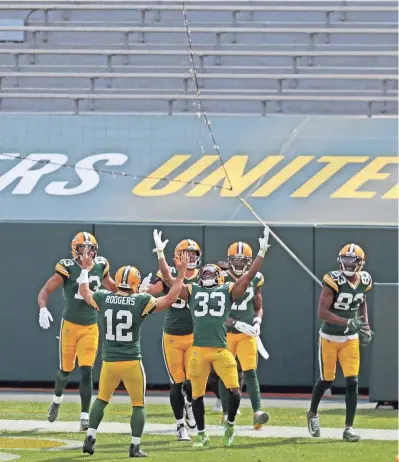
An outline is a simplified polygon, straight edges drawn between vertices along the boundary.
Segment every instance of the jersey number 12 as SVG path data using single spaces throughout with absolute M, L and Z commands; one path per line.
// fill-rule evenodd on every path
M 104 312 L 106 319 L 106 340 L 115 341 L 123 341 L 128 342 L 133 340 L 133 336 L 132 332 L 125 332 L 132 327 L 133 321 L 133 317 L 131 312 L 126 310 L 119 310 L 116 314 L 116 320 L 122 321 L 114 324 L 114 310 L 109 309 Z

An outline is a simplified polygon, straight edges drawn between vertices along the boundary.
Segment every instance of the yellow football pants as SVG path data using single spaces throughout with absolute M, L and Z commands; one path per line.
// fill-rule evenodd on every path
M 255 370 L 257 367 L 257 356 L 258 358 L 256 339 L 247 335 L 243 333 L 232 333 L 228 332 L 227 335 L 227 343 L 229 351 L 236 357 L 237 356 L 239 361 L 241 365 L 242 371 Z
M 102 365 L 99 386 L 98 398 L 106 402 L 109 402 L 115 390 L 122 380 L 130 398 L 132 406 L 144 406 L 144 401 L 146 386 L 146 377 L 143 365 L 141 360 L 131 360 L 133 361 L 103 362 Z
M 97 324 L 87 325 L 79 325 L 62 319 L 61 326 L 59 344 L 59 349 L 60 369 L 67 372 L 71 372 L 75 367 L 76 358 L 78 358 L 79 366 L 93 366 L 96 358 L 99 339 L 99 330 Z
M 229 349 L 212 347 L 201 347 L 193 346 L 189 363 L 189 371 L 192 387 L 192 394 L 194 399 L 204 396 L 206 391 L 206 386 L 212 365 L 216 373 L 220 378 L 227 389 L 235 388 L 239 388 L 238 374 L 236 361 Z
M 348 340 L 341 343 L 328 340 L 322 337 L 319 337 L 319 356 L 320 376 L 323 381 L 334 381 L 336 374 L 336 368 L 337 360 L 340 364 L 344 375 L 346 377 L 358 376 L 359 372 L 360 362 L 359 339 Z
M 163 354 L 165 363 L 171 383 L 182 383 L 186 378 L 189 379 L 188 370 L 188 365 L 194 337 L 193 334 L 183 335 L 182 336 L 163 333 L 162 344 Z

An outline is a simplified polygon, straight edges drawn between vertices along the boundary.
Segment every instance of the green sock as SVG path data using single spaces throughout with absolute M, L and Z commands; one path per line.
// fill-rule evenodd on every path
M 227 414 L 228 410 L 228 392 L 222 380 L 220 378 L 219 380 L 218 386 L 219 392 L 219 394 L 222 406 L 223 412 L 223 414 Z
M 346 407 L 346 419 L 345 423 L 346 427 L 352 427 L 354 420 L 356 412 L 358 395 L 358 382 L 357 377 L 347 377 L 346 380 L 346 393 L 345 397 Z
M 59 370 L 57 373 L 55 383 L 55 389 L 54 394 L 58 397 L 62 396 L 65 388 L 67 384 L 70 373 L 62 370 Z
M 81 380 L 79 389 L 81 400 L 81 412 L 89 412 L 91 401 L 93 388 L 92 375 L 92 367 L 88 366 L 80 366 L 81 374 Z
M 258 380 L 257 375 L 255 370 L 244 371 L 244 379 L 246 386 L 246 390 L 249 396 L 254 413 L 261 410 L 261 402 L 260 389 Z
M 89 417 L 89 428 L 97 429 L 102 420 L 104 415 L 104 411 L 108 403 L 102 400 L 97 398 L 94 403 L 91 410 Z
M 140 438 L 142 435 L 145 423 L 145 416 L 146 418 L 145 409 L 146 408 L 142 407 L 134 406 L 133 408 L 131 420 L 131 426 L 132 436 Z

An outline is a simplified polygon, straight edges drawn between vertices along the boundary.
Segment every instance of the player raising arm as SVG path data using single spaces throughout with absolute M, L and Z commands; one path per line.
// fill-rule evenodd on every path
M 118 290 L 116 294 L 104 290 L 92 292 L 89 287 L 88 269 L 91 264 L 91 256 L 85 251 L 80 279 L 80 293 L 86 303 L 92 307 L 94 311 L 99 311 L 105 334 L 102 353 L 102 367 L 100 377 L 98 398 L 94 402 L 89 418 L 89 427 L 83 447 L 83 453 L 93 454 L 97 429 L 103 417 L 105 409 L 118 385 L 122 380 L 130 397 L 133 408 L 131 422 L 132 439 L 129 448 L 129 457 L 144 457 L 148 456 L 140 448 L 140 443 L 145 421 L 144 399 L 146 380 L 142 359 L 140 345 L 141 326 L 146 316 L 153 312 L 158 312 L 167 308 L 176 301 L 182 289 L 184 276 L 187 267 L 188 259 L 187 255 L 182 255 L 180 260 L 174 260 L 178 271 L 177 277 L 168 294 L 162 297 L 156 298 L 146 293 L 138 293 L 141 277 L 139 272 L 134 266 L 124 266 L 117 271 L 115 278 Z
M 62 259 L 55 265 L 55 272 L 40 291 L 38 296 L 39 312 L 39 324 L 44 329 L 48 329 L 53 319 L 47 307 L 49 295 L 63 284 L 64 308 L 62 315 L 59 343 L 59 351 L 60 363 L 55 382 L 55 389 L 53 399 L 48 411 L 48 420 L 53 423 L 57 418 L 60 405 L 63 399 L 63 392 L 67 384 L 70 373 L 74 370 L 77 356 L 81 374 L 80 390 L 81 406 L 80 431 L 87 430 L 88 426 L 88 415 L 92 394 L 92 368 L 94 364 L 98 348 L 99 335 L 97 321 L 97 312 L 89 308 L 79 293 L 79 277 L 82 266 L 82 257 L 85 247 L 93 259 L 89 270 L 89 282 L 91 290 L 96 291 L 102 285 L 110 291 L 116 291 L 115 284 L 110 276 L 108 261 L 103 257 L 97 256 L 98 245 L 94 236 L 87 232 L 79 232 L 73 239 L 71 243 L 72 259 Z
M 189 363 L 189 375 L 191 379 L 193 399 L 193 409 L 198 431 L 198 435 L 194 447 L 203 448 L 209 445 L 209 439 L 205 431 L 205 420 L 204 397 L 211 366 L 212 365 L 228 390 L 228 418 L 225 425 L 224 445 L 228 447 L 232 445 L 234 438 L 234 423 L 240 400 L 239 385 L 236 361 L 231 353 L 227 348 L 226 335 L 226 322 L 234 302 L 242 297 L 262 265 L 265 254 L 268 248 L 269 229 L 265 228 L 263 237 L 259 239 L 260 249 L 256 258 L 247 272 L 234 282 L 224 284 L 222 271 L 218 266 L 211 264 L 206 265 L 201 268 L 198 283 L 184 284 L 179 297 L 187 301 L 192 315 L 194 327 L 194 338 L 193 347 Z M 164 281 L 170 284 L 173 280 L 170 275 L 168 265 L 163 255 L 158 255 L 160 267 Z M 232 321 L 235 328 L 242 332 L 252 335 L 256 335 L 256 328 L 242 321 Z M 156 241 L 156 248 L 161 248 L 163 244 Z
M 165 311 L 163 328 L 162 347 L 164 360 L 171 384 L 169 395 L 172 409 L 177 425 L 176 432 L 178 441 L 191 441 L 185 423 L 190 429 L 194 429 L 196 425 L 192 409 L 192 396 L 191 385 L 187 372 L 189 359 L 193 342 L 193 321 L 186 301 L 179 299 Z M 184 283 L 198 282 L 201 250 L 197 242 L 191 239 L 184 239 L 177 244 L 174 253 L 176 259 L 183 253 L 187 253 L 189 261 L 185 276 Z M 158 272 L 154 281 L 148 287 L 148 293 L 155 296 L 168 292 L 169 286 L 163 281 L 162 274 Z M 154 235 L 161 240 L 161 232 L 154 230 Z M 176 275 L 176 270 L 173 266 L 170 270 L 172 274 Z M 185 390 L 186 401 L 183 394 Z M 166 245 L 167 240 L 162 244 Z
M 255 429 L 259 429 L 269 421 L 269 415 L 261 410 L 261 402 L 260 389 L 256 370 L 258 356 L 256 338 L 243 333 L 232 327 L 228 327 L 227 342 L 229 351 L 239 360 L 243 371 L 246 387 L 254 413 L 253 418 L 253 424 Z M 231 317 L 234 321 L 243 321 L 254 326 L 259 336 L 263 315 L 262 298 L 262 287 L 264 283 L 264 278 L 261 273 L 257 273 L 251 281 L 242 298 L 237 299 L 232 306 Z M 248 271 L 252 262 L 252 249 L 246 242 L 238 241 L 230 245 L 227 254 L 228 266 L 225 275 L 225 282 L 235 282 L 244 274 Z M 223 420 L 227 420 L 227 393 L 222 381 L 219 381 L 219 393 L 221 398 L 224 416 Z

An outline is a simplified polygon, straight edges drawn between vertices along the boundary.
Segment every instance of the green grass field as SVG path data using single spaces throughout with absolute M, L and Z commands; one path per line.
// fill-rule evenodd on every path
M 0 402 L 0 419 L 25 420 L 46 420 L 48 403 L 36 402 L 12 402 Z M 398 429 L 398 411 L 392 410 L 361 409 L 357 411 L 356 428 Z M 306 426 L 306 409 L 288 408 L 273 408 L 268 411 L 270 415 L 270 425 L 277 426 Z M 150 405 L 146 405 L 147 422 L 168 424 L 173 422 L 169 405 Z M 131 414 L 130 406 L 110 403 L 106 410 L 104 421 L 113 422 L 129 422 Z M 345 411 L 341 409 L 326 409 L 320 411 L 322 426 L 342 429 L 344 423 Z M 80 405 L 73 403 L 65 403 L 61 405 L 59 419 L 65 421 L 75 421 L 80 412 Z M 252 412 L 250 408 L 240 408 L 242 415 L 237 417 L 237 425 L 250 425 L 252 421 Z M 206 423 L 215 425 L 219 423 L 220 414 L 212 412 L 211 408 L 207 408 Z
M 338 461 L 363 462 L 394 462 L 398 450 L 396 441 L 364 441 L 350 444 L 340 440 L 300 438 L 263 438 L 237 437 L 235 445 L 229 449 L 223 448 L 222 437 L 211 437 L 211 448 L 200 451 L 192 449 L 191 443 L 178 443 L 173 436 L 149 435 L 143 434 L 142 447 L 150 455 L 150 460 L 167 462 L 184 461 L 206 461 L 297 462 L 334 462 Z M 0 461 L 2 452 L 20 455 L 22 461 L 81 461 L 85 459 L 92 461 L 105 461 L 127 459 L 130 435 L 99 433 L 97 438 L 96 453 L 91 457 L 83 455 L 80 448 L 74 449 L 51 451 L 41 448 L 34 450 L 15 449 L 16 447 L 51 446 L 52 443 L 44 441 L 52 438 L 76 441 L 81 444 L 84 439 L 84 433 L 54 433 L 10 432 L 2 431 L 0 435 Z M 0 403 L 0 420 L 46 420 L 48 403 L 7 401 Z M 359 410 L 355 428 L 398 429 L 397 411 L 387 410 Z M 270 426 L 306 426 L 305 409 L 273 408 L 270 412 Z M 147 405 L 147 422 L 152 423 L 173 423 L 169 406 L 165 405 Z M 130 421 L 130 407 L 125 405 L 109 404 L 103 421 L 127 423 Z M 322 426 L 342 428 L 344 417 L 344 410 L 332 409 L 321 411 Z M 79 404 L 64 403 L 60 409 L 59 421 L 77 421 L 79 414 Z M 246 425 L 251 423 L 251 409 L 241 408 L 242 414 L 237 421 L 237 425 Z M 207 424 L 217 424 L 219 415 L 207 408 Z M 15 437 L 35 437 L 37 441 L 15 439 Z

